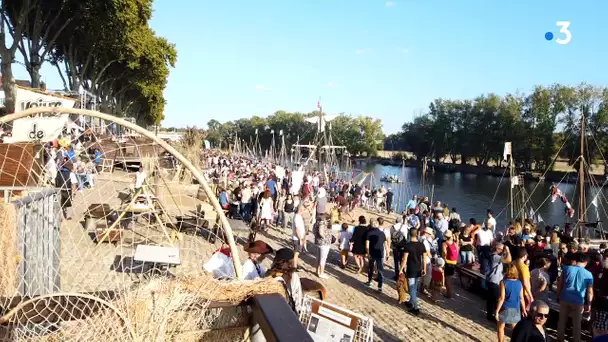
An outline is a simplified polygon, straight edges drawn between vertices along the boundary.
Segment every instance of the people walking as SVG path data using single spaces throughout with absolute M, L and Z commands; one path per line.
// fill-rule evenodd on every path
M 424 262 L 425 261 L 424 256 L 430 256 L 423 243 L 418 241 L 418 229 L 410 229 L 409 235 L 411 240 L 406 244 L 402 261 L 400 273 L 404 272 L 408 281 L 408 290 L 410 298 L 406 305 L 414 315 L 418 315 L 420 312 L 417 295 L 421 278 L 426 274 L 426 268 Z

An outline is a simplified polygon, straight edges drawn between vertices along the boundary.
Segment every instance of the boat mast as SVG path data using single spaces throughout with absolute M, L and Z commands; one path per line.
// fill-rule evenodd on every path
M 585 142 L 585 120 L 584 109 L 581 113 L 581 124 L 580 131 L 581 129 L 580 140 L 580 147 L 579 174 L 579 201 L 578 230 L 578 238 L 579 242 L 582 241 L 582 236 L 583 228 L 585 224 L 585 213 L 586 209 L 585 196 L 585 191 L 584 166 L 585 160 L 584 156 Z
M 515 222 L 514 211 L 514 200 L 513 192 L 514 186 L 513 182 L 514 174 L 514 162 L 512 156 L 512 154 L 509 154 L 508 159 L 509 157 L 510 182 L 509 191 L 510 211 L 511 222 Z

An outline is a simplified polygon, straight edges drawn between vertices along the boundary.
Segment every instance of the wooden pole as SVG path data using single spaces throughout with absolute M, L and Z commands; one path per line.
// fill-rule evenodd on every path
M 509 155 L 509 168 L 510 172 L 509 183 L 509 187 L 510 215 L 511 221 L 513 222 L 515 221 L 514 214 L 514 202 L 515 200 L 513 195 L 513 191 L 514 185 L 513 186 L 514 168 L 514 162 L 512 156 L 513 155 Z
M 56 107 L 52 108 L 48 107 L 34 107 L 24 111 L 0 117 L 0 125 L 22 118 L 32 116 L 39 114 L 47 114 L 55 116 L 63 114 L 85 115 L 94 117 L 109 121 L 125 127 L 134 131 L 150 139 L 170 153 L 183 165 L 190 170 L 201 186 L 206 193 L 221 222 L 225 232 L 227 241 L 232 254 L 236 278 L 243 281 L 242 267 L 234 237 L 230 224 L 225 215 L 217 198 L 211 189 L 206 179 L 200 171 L 186 158 L 174 148 L 161 139 L 156 136 L 151 132 L 135 124 L 115 116 L 95 111 L 82 109 Z
M 585 222 L 586 201 L 585 200 L 585 181 L 584 177 L 585 159 L 584 155 L 585 147 L 585 122 L 584 109 L 581 114 L 580 141 L 580 146 L 579 175 L 579 201 L 578 230 L 578 239 L 581 243 L 583 236 L 583 230 Z

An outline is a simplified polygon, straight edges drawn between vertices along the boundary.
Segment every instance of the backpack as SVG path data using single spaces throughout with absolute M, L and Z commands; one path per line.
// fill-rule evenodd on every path
M 407 242 L 407 240 L 403 233 L 399 230 L 395 228 L 395 230 L 391 235 L 391 244 L 396 248 L 403 248 Z

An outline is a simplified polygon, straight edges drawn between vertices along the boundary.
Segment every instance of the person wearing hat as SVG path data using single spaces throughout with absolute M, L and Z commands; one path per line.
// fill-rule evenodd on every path
M 423 243 L 428 254 L 425 257 L 424 261 L 426 272 L 422 279 L 422 286 L 423 292 L 427 293 L 427 290 L 431 290 L 431 283 L 432 277 L 431 273 L 432 267 L 432 258 L 436 253 L 437 248 L 436 244 L 437 242 L 434 235 L 434 231 L 432 227 L 427 227 L 421 231 L 422 235 L 419 240 Z
M 296 313 L 299 314 L 302 305 L 303 293 L 300 278 L 295 267 L 293 266 L 294 252 L 288 248 L 282 248 L 277 251 L 272 265 L 266 273 L 266 278 L 272 278 L 282 283 L 285 287 L 288 296 L 289 304 Z
M 251 280 L 263 277 L 266 273 L 266 269 L 263 267 L 262 262 L 267 254 L 273 253 L 273 248 L 262 241 L 258 240 L 249 243 L 244 247 L 244 251 L 248 253 L 248 257 L 245 261 L 243 265 L 243 272 L 245 280 Z

